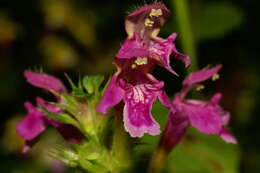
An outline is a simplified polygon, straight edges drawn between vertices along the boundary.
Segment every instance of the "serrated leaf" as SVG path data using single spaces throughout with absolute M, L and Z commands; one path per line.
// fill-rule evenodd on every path
M 199 41 L 202 40 L 216 38 L 224 36 L 226 34 L 236 28 L 240 26 L 243 22 L 243 15 L 242 11 L 238 9 L 235 5 L 227 2 L 216 2 L 212 3 L 212 2 L 205 5 L 203 3 L 203 7 L 201 7 L 197 14 L 198 18 L 193 27 L 194 27 L 196 39 Z

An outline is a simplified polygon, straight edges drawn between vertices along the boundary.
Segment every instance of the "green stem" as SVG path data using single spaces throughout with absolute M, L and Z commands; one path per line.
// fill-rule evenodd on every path
M 190 67 L 189 66 L 189 71 L 194 71 L 198 69 L 198 65 L 196 51 L 195 45 L 193 37 L 191 24 L 188 11 L 187 0 L 172 0 L 172 7 L 173 5 L 174 12 L 176 15 L 178 26 L 180 31 L 181 39 L 181 43 L 184 50 L 190 57 L 192 61 L 192 63 Z
M 154 153 L 151 160 L 149 164 L 148 171 L 148 173 L 159 173 L 163 172 L 164 165 L 168 155 L 168 152 L 162 148 L 160 147 L 158 147 Z
M 122 117 L 123 107 L 120 105 L 119 104 L 116 108 L 115 115 L 115 125 L 113 138 L 112 149 L 113 156 L 115 157 L 118 162 L 119 160 L 120 167 L 125 168 L 125 169 L 129 168 L 131 164 L 130 153 L 129 147 L 130 147 L 128 134 L 124 130 Z

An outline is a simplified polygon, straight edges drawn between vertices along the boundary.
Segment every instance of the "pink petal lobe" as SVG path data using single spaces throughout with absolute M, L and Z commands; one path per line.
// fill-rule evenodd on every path
M 170 56 L 173 55 L 173 57 L 174 57 L 182 61 L 185 65 L 185 67 L 188 67 L 190 64 L 190 58 L 187 56 L 178 52 L 174 43 L 175 38 L 176 40 L 177 35 L 176 33 L 172 33 L 167 39 L 160 38 L 154 39 L 153 38 L 150 42 L 149 48 L 150 56 L 154 57 L 158 57 L 160 59 L 161 65 L 175 75 L 177 75 L 178 76 L 176 72 L 171 68 L 170 63 Z
M 133 38 L 129 39 L 127 38 L 121 46 L 119 51 L 116 55 L 117 58 L 122 59 L 127 59 L 140 56 L 146 56 L 148 55 L 148 51 L 145 46 L 145 43 L 141 40 L 140 36 L 136 33 L 135 33 Z
M 44 120 L 44 116 L 40 110 L 39 110 L 28 102 L 24 104 L 26 105 L 25 106 L 30 109 L 28 109 L 28 113 L 25 118 L 18 123 L 16 127 L 17 134 L 23 138 L 27 140 L 31 140 L 35 138 L 43 132 L 47 126 L 46 122 Z
M 182 111 L 186 112 L 186 115 L 187 113 L 191 125 L 196 128 L 203 133 L 208 134 L 218 134 L 222 128 L 222 120 L 219 114 L 218 110 L 216 110 L 214 106 L 210 105 L 207 105 L 207 103 L 203 103 L 205 104 L 197 105 L 183 105 L 182 107 Z
M 122 99 L 124 94 L 124 90 L 117 84 L 117 80 L 118 74 L 116 73 L 112 78 L 108 85 L 107 89 L 106 89 L 103 97 L 99 104 L 98 104 L 96 108 L 98 112 L 100 112 L 104 114 L 106 114 L 108 113 L 108 109 L 113 106 L 117 105 Z
M 64 92 L 66 92 L 66 89 L 61 81 L 55 77 L 54 77 L 50 75 L 38 73 L 30 71 L 25 71 L 24 74 L 25 77 L 30 84 L 36 87 L 44 89 L 51 91 L 54 91 L 59 93 Z
M 225 129 L 223 128 L 220 133 L 221 134 L 219 134 L 222 139 L 226 142 L 228 143 L 237 144 L 237 141 L 235 137 L 229 132 Z
M 192 73 L 184 79 L 183 84 L 184 85 L 189 86 L 206 80 L 213 76 L 213 75 L 218 73 L 218 72 L 221 68 L 223 66 L 219 65 L 210 69 L 197 71 Z
M 141 137 L 146 133 L 150 134 L 151 135 L 158 135 L 160 132 L 160 125 L 156 122 L 152 116 L 151 111 L 153 102 L 156 100 L 158 93 L 158 89 L 161 89 L 149 84 L 142 84 L 131 87 L 127 90 L 124 98 L 125 104 L 123 116 L 124 116 L 124 124 L 126 131 L 128 131 L 132 137 Z

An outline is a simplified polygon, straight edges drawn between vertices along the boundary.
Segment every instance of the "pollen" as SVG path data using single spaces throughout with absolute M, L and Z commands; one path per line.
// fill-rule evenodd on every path
M 149 62 L 148 61 L 147 57 L 137 57 L 136 61 L 135 59 L 135 64 L 138 65 L 145 65 Z
M 205 88 L 204 85 L 198 85 L 196 88 L 197 91 L 200 91 L 204 89 Z
M 152 27 L 154 23 L 154 21 L 153 21 L 148 18 L 146 18 L 145 21 L 144 25 L 148 27 Z
M 133 64 L 132 63 L 131 68 L 133 68 L 133 69 L 137 67 L 138 66 L 146 65 L 148 62 L 148 61 L 147 57 L 137 57 L 137 58 Z
M 136 64 L 132 64 L 131 67 L 133 69 L 137 67 Z
M 212 77 L 212 81 L 215 81 L 219 79 L 220 78 L 219 74 L 214 74 Z
M 149 15 L 151 17 L 157 17 L 162 16 L 162 10 L 160 9 L 152 9 Z

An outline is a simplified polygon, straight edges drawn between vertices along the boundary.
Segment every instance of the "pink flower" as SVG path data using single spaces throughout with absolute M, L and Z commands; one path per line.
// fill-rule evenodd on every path
M 180 93 L 175 94 L 173 102 L 174 111 L 170 111 L 169 119 L 164 135 L 162 142 L 169 148 L 171 148 L 179 142 L 182 137 L 185 133 L 186 129 L 191 125 L 197 129 L 201 132 L 207 134 L 214 134 L 218 135 L 225 141 L 229 143 L 237 143 L 236 139 L 223 127 L 228 124 L 230 118 L 230 114 L 223 109 L 219 104 L 221 98 L 221 94 L 219 93 L 214 94 L 210 100 L 206 101 L 191 99 L 186 99 L 186 96 L 189 91 L 196 86 L 198 82 L 204 81 L 217 74 L 221 67 L 220 65 L 213 68 L 205 70 L 198 71 L 191 74 L 183 80 L 183 88 Z
M 55 77 L 46 74 L 40 73 L 38 73 L 30 71 L 26 71 L 25 70 L 24 75 L 27 80 L 27 82 L 36 87 L 48 90 L 49 91 L 54 91 L 58 93 L 66 93 L 67 91 L 65 87 L 61 81 Z
M 35 142 L 40 134 L 49 126 L 51 126 L 58 130 L 58 131 L 64 138 L 72 143 L 79 143 L 81 138 L 83 137 L 77 128 L 71 125 L 61 123 L 47 116 L 42 112 L 40 108 L 43 107 L 50 112 L 55 113 L 62 113 L 63 110 L 53 105 L 46 103 L 41 97 L 36 97 L 37 106 L 32 105 L 30 102 L 25 102 L 25 106 L 28 112 L 24 119 L 19 122 L 16 127 L 17 134 L 26 140 L 26 144 L 23 150 L 24 152 L 28 151 Z M 60 80 L 52 76 L 46 74 L 42 74 L 29 71 L 26 71 L 24 74 L 28 82 L 34 86 L 45 89 L 49 91 L 55 92 L 59 93 L 66 92 L 66 89 Z M 58 97 L 57 100 L 61 101 Z
M 146 78 L 148 77 L 152 78 L 152 76 L 147 74 L 143 74 L 143 78 L 138 78 L 136 82 L 133 84 L 125 82 L 126 81 L 119 77 L 117 72 L 112 78 L 101 101 L 97 107 L 98 111 L 106 115 L 109 108 L 116 105 L 122 100 L 125 104 L 123 114 L 124 125 L 127 132 L 129 132 L 132 137 L 140 137 L 147 133 L 151 135 L 158 135 L 160 132 L 160 127 L 158 123 L 154 119 L 151 114 L 152 105 L 154 101 L 158 98 L 165 106 L 169 106 L 170 103 L 166 95 L 162 89 L 164 84 L 154 79 L 150 79 Z M 139 80 L 142 83 L 138 83 Z
M 125 24 L 125 28 L 128 35 L 127 39 L 125 40 L 116 56 L 114 63 L 117 67 L 117 71 L 113 76 L 109 84 L 101 101 L 97 107 L 98 111 L 104 114 L 107 114 L 109 108 L 116 105 L 122 101 L 125 103 L 124 107 L 123 116 L 124 124 L 126 131 L 128 131 L 132 137 L 142 137 L 146 133 L 153 135 L 158 135 L 160 132 L 160 126 L 154 119 L 151 113 L 152 105 L 158 98 L 166 107 L 170 107 L 171 103 L 169 102 L 168 98 L 163 89 L 164 83 L 157 80 L 150 74 L 155 66 L 158 64 L 163 66 L 174 74 L 177 74 L 170 68 L 170 55 L 180 59 L 184 62 L 187 67 L 190 63 L 190 58 L 178 52 L 173 42 L 176 37 L 175 33 L 166 39 L 161 38 L 157 36 L 161 28 L 169 15 L 169 10 L 161 3 L 157 3 L 147 5 L 131 13 L 126 17 Z
M 171 34 L 168 38 L 165 39 L 157 36 L 161 28 L 170 14 L 169 10 L 161 3 L 158 2 L 153 4 L 145 6 L 129 14 L 126 18 L 125 26 L 128 36 L 129 37 L 125 40 L 116 56 L 119 59 L 135 59 L 138 57 L 146 57 L 148 62 L 151 60 L 156 60 L 156 64 L 158 64 L 162 66 L 171 72 L 176 75 L 170 66 L 170 55 L 173 55 L 174 57 L 183 61 L 186 67 L 190 66 L 191 61 L 189 57 L 177 51 L 175 44 L 173 43 L 178 35 L 175 33 Z

